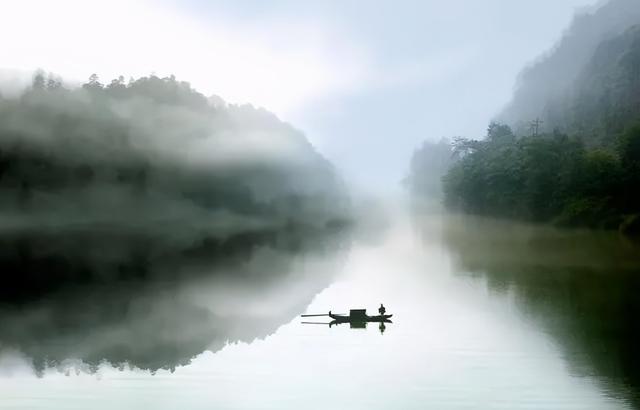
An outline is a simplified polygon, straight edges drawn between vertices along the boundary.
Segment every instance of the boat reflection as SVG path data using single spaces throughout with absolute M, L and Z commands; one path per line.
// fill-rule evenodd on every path
M 385 334 L 384 333 L 386 329 L 386 324 L 390 324 L 394 322 L 390 321 L 392 320 L 387 319 L 383 320 L 358 321 L 349 321 L 333 320 L 329 323 L 329 327 L 336 326 L 343 324 L 348 323 L 351 329 L 366 329 L 368 323 L 379 323 L 378 327 L 381 334 Z
M 349 324 L 350 329 L 366 329 L 368 323 L 379 323 L 378 329 L 382 335 L 386 330 L 386 324 L 390 324 L 394 322 L 388 319 L 382 320 L 377 320 L 348 321 L 342 320 L 333 320 L 329 322 L 301 322 L 301 324 L 310 325 L 328 325 L 329 328 L 343 324 Z

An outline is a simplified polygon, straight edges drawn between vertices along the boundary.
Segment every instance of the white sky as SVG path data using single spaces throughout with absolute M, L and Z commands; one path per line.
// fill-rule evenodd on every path
M 96 0 L 25 0 L 17 1 L 0 0 L 0 75 L 6 77 L 40 68 L 60 74 L 67 80 L 82 81 L 95 71 L 105 82 L 121 74 L 128 78 L 155 73 L 159 75 L 175 74 L 206 94 L 216 94 L 231 102 L 249 102 L 267 108 L 304 131 L 323 154 L 333 161 L 351 182 L 368 189 L 393 189 L 405 174 L 411 152 L 423 140 L 457 135 L 480 136 L 493 115 L 508 101 L 519 69 L 553 45 L 568 25 L 577 8 L 595 4 L 597 0 L 413 0 L 397 1 L 335 0 L 319 2 L 245 0 L 241 1 L 167 0 L 154 1 Z

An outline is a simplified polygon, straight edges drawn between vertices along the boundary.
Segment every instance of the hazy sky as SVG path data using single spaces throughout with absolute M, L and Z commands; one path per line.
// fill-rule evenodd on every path
M 174 74 L 189 81 L 206 94 L 214 93 L 231 102 L 252 102 L 277 113 L 283 119 L 302 129 L 316 146 L 343 171 L 348 180 L 369 189 L 396 187 L 406 172 L 411 151 L 423 140 L 457 135 L 481 136 L 490 118 L 508 101 L 519 69 L 555 44 L 577 9 L 594 5 L 598 0 L 436 0 L 390 1 L 340 0 L 316 2 L 289 0 L 271 2 L 254 0 L 237 1 L 175 0 L 147 1 L 25 0 L 1 3 L 0 46 L 0 77 L 8 78 L 38 67 L 61 74 L 67 80 L 84 80 L 94 71 L 106 80 L 119 75 Z

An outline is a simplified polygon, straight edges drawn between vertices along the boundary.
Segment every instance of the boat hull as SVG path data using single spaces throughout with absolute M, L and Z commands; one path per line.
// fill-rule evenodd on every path
M 340 315 L 332 314 L 330 312 L 329 316 L 335 321 L 340 322 L 384 322 L 389 320 L 393 315 L 389 314 L 390 315 L 384 315 L 368 316 L 370 315 L 353 317 L 353 316 Z

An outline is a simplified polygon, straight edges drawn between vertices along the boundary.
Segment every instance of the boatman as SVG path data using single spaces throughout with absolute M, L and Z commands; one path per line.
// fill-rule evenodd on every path
M 384 315 L 386 311 L 386 310 L 382 303 L 381 302 L 380 308 L 378 310 L 380 315 Z

